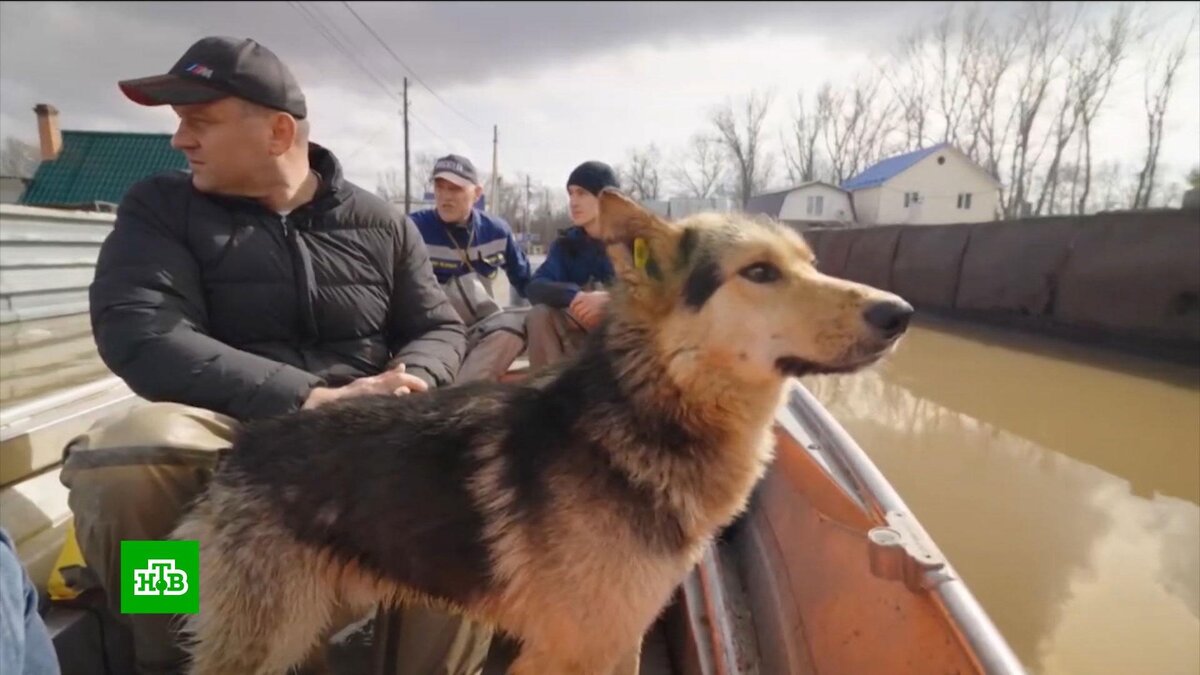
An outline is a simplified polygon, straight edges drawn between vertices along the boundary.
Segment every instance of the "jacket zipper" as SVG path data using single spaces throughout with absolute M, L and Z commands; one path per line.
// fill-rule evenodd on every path
M 308 345 L 315 344 L 319 338 L 314 306 L 315 280 L 311 279 L 309 269 L 311 265 L 311 259 L 303 242 L 299 241 L 296 229 L 290 226 L 287 215 L 280 215 L 280 221 L 282 229 L 293 263 L 293 267 L 297 285 L 303 329 Z

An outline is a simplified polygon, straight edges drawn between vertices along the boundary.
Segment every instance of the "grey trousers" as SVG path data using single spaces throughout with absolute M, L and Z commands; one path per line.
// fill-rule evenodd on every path
M 526 330 L 528 338 L 528 354 L 531 368 L 537 368 L 555 363 L 578 350 L 587 336 L 587 331 L 564 310 L 538 304 L 532 307 L 528 313 L 526 320 Z

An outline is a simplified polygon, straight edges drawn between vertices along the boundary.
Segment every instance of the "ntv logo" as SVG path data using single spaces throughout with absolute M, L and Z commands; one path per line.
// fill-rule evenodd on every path
M 199 563 L 199 541 L 131 541 L 121 541 L 121 614 L 196 614 L 199 610 L 199 587 L 201 582 Z
M 143 596 L 177 596 L 186 594 L 189 588 L 187 573 L 182 570 L 176 569 L 174 560 L 149 560 L 145 569 L 134 569 L 134 595 Z

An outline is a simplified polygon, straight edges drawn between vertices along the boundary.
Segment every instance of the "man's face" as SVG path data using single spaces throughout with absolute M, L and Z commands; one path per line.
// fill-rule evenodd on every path
M 478 199 L 483 189 L 479 186 L 463 187 L 444 178 L 437 178 L 434 182 L 434 192 L 437 214 L 445 223 L 460 223 L 466 221 L 470 214 L 472 207 Z
M 568 190 L 570 217 L 573 223 L 583 227 L 589 236 L 598 237 L 598 223 L 599 201 L 597 197 L 579 186 L 571 185 Z
M 188 160 L 193 174 L 193 183 L 199 191 L 248 196 L 257 196 L 264 181 L 265 169 L 271 165 L 272 117 L 233 97 L 228 97 L 210 103 L 172 106 L 179 117 L 179 126 L 172 139 L 172 146 L 184 153 Z

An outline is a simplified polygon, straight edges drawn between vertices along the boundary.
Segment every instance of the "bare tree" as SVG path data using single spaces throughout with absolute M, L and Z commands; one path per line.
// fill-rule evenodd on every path
M 1089 48 L 1083 55 L 1081 72 L 1074 82 L 1075 86 L 1074 96 L 1076 101 L 1081 128 L 1084 157 L 1082 191 L 1078 204 L 1078 213 L 1085 213 L 1091 185 L 1092 148 L 1091 135 L 1092 126 L 1108 94 L 1121 63 L 1126 57 L 1133 31 L 1131 6 L 1126 3 L 1119 7 L 1110 20 L 1106 34 L 1100 34 L 1089 31 Z
M 1094 179 L 1100 203 L 1097 210 L 1106 211 L 1117 209 L 1124 201 L 1122 193 L 1123 174 L 1121 164 L 1117 161 L 1101 163 L 1097 168 L 1094 175 Z
M 982 165 L 994 176 L 999 177 L 1001 157 L 1007 142 L 1007 132 L 997 124 L 998 112 L 1001 108 L 999 98 L 1004 84 L 1016 61 L 1016 54 L 1021 41 L 1022 30 L 1017 26 L 1005 27 L 994 26 L 981 37 L 983 50 L 978 71 L 977 95 L 972 99 L 970 127 L 972 131 L 972 142 L 965 150 L 972 159 Z
M 386 201 L 393 202 L 402 202 L 404 198 L 404 183 L 403 170 L 390 167 L 384 171 L 379 173 L 377 179 L 377 186 L 375 192 L 378 196 Z
M 1053 129 L 1053 152 L 1033 213 L 1040 216 L 1044 210 L 1049 214 L 1054 214 L 1060 207 L 1057 200 L 1060 183 L 1060 178 L 1065 150 L 1075 135 L 1080 121 L 1080 107 L 1075 95 L 1079 89 L 1078 82 L 1085 68 L 1084 62 L 1085 58 L 1084 48 L 1081 44 L 1070 52 L 1067 57 L 1067 78 L 1061 96 Z M 1078 178 L 1078 160 L 1072 167 L 1070 202 L 1066 210 L 1074 213 L 1076 179 Z
M 724 166 L 720 139 L 699 132 L 691 138 L 684 155 L 677 163 L 672 173 L 672 178 L 679 188 L 689 196 L 700 198 L 712 197 L 724 173 Z
M 770 93 L 756 93 L 748 96 L 743 103 L 740 116 L 736 111 L 732 101 L 728 101 L 713 113 L 712 121 L 736 169 L 737 196 L 742 207 L 746 206 L 751 196 L 764 189 L 769 182 L 772 168 L 771 159 L 764 148 L 763 125 L 773 97 Z
M 971 5 L 959 22 L 953 5 L 936 25 L 932 33 L 937 56 L 934 62 L 938 88 L 938 109 L 942 124 L 942 141 L 963 148 L 963 126 L 967 118 L 971 101 L 979 84 L 981 67 L 984 53 L 987 22 L 977 5 Z
M 1139 174 L 1132 207 L 1136 209 L 1144 209 L 1149 207 L 1155 187 L 1158 159 L 1163 137 L 1163 123 L 1175 83 L 1176 74 L 1186 55 L 1192 34 L 1197 26 L 1194 16 L 1182 40 L 1164 53 L 1152 58 L 1145 71 L 1145 90 L 1144 99 L 1147 119 L 1148 142 L 1145 160 Z
M 5 138 L 3 144 L 0 148 L 0 175 L 28 178 L 33 176 L 40 162 L 40 151 L 38 147 L 14 137 L 10 136 Z
M 932 68 L 928 63 L 926 43 L 927 35 L 920 31 L 915 31 L 902 39 L 899 52 L 894 59 L 890 60 L 884 70 L 884 79 L 891 85 L 892 93 L 899 105 L 899 112 L 903 125 L 904 139 L 902 149 L 907 151 L 916 150 L 925 144 L 928 131 L 928 115 L 930 108 L 931 72 Z
M 622 180 L 629 192 L 634 198 L 644 200 L 658 200 L 660 192 L 660 175 L 661 153 L 655 145 L 651 144 L 645 148 L 632 150 L 630 154 L 628 164 L 619 170 Z
M 817 151 L 818 141 L 826 130 L 829 119 L 823 115 L 823 111 L 820 105 L 814 105 L 810 110 L 805 104 L 803 93 L 798 95 L 798 107 L 789 129 L 792 137 L 782 139 L 783 154 L 789 181 L 793 183 L 802 183 L 818 180 L 824 172 Z
M 1065 47 L 1079 15 L 1079 9 L 1070 17 L 1065 20 L 1059 17 L 1050 3 L 1040 2 L 1028 5 L 1017 21 L 1026 28 L 1023 47 L 1025 71 L 1021 77 L 1009 123 L 1013 128 L 1015 135 L 1009 163 L 1009 190 L 1003 205 L 1004 215 L 1009 218 L 1017 218 L 1022 216 L 1029 195 L 1033 169 L 1039 154 L 1030 155 L 1037 120 L 1047 98 L 1049 87 L 1055 76 L 1055 65 Z
M 882 80 L 878 73 L 864 80 L 859 80 L 846 92 L 838 91 L 827 85 L 822 88 L 817 99 L 818 115 L 827 120 L 822 133 L 834 180 L 839 183 L 853 176 L 885 154 L 888 142 L 894 131 L 896 114 L 900 107 L 895 99 L 887 99 L 881 96 Z
M 434 154 L 425 152 L 415 154 L 410 160 L 410 167 L 409 186 L 410 194 L 414 200 L 421 200 L 424 194 L 433 190 L 432 171 L 437 158 Z M 400 202 L 404 200 L 405 181 L 403 168 L 390 167 L 384 171 L 378 174 L 376 194 L 386 200 Z

